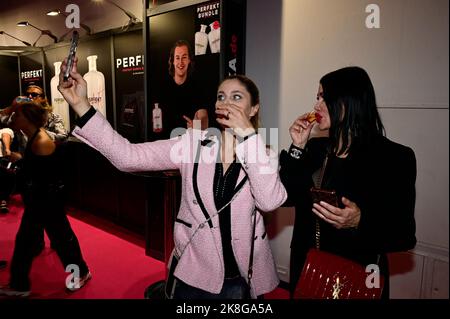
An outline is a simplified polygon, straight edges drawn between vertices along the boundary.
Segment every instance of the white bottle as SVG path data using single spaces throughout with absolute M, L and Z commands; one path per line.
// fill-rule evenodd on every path
M 63 62 L 55 62 L 54 65 L 55 70 L 55 74 L 52 78 L 50 82 L 51 92 L 51 104 L 53 108 L 53 112 L 61 116 L 63 120 L 66 130 L 70 131 L 70 120 L 69 105 L 58 90 L 57 87 L 59 83 L 59 78 L 61 63 Z
M 210 24 L 211 31 L 208 34 L 209 43 L 211 50 L 212 53 L 219 53 L 220 51 L 220 25 L 218 21 L 216 21 Z
M 154 108 L 152 111 L 153 132 L 157 133 L 161 132 L 163 128 L 162 123 L 162 111 L 159 107 L 159 104 L 157 103 L 154 104 Z
M 97 70 L 97 62 L 96 64 L 97 57 L 96 55 L 92 55 L 87 57 L 89 64 L 89 70 L 83 77 L 87 83 L 88 98 L 89 102 L 93 107 L 99 111 L 106 117 L 106 107 L 105 84 L 105 78 L 103 74 Z
M 207 25 L 201 24 L 201 28 L 200 31 L 196 32 L 195 37 L 195 55 L 202 55 L 206 54 L 207 47 L 208 43 L 208 36 L 206 32 Z

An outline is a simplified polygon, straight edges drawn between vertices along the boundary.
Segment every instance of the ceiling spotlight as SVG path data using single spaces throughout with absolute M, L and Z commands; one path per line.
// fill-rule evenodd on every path
M 14 36 L 4 31 L 0 31 L 0 34 L 3 34 L 15 39 L 16 40 L 26 45 L 27 46 L 31 46 L 31 44 L 25 41 L 21 40 Z
M 49 16 L 55 16 L 59 15 L 63 16 L 67 18 L 68 16 L 68 14 L 57 9 L 53 9 L 53 10 L 47 12 L 46 14 Z M 87 35 L 91 35 L 91 28 L 88 26 L 82 23 L 80 23 L 80 27 L 81 27 L 85 30 Z M 62 41 L 67 34 L 71 32 L 71 30 L 69 30 L 69 32 L 63 35 L 59 40 L 60 41 Z
M 136 24 L 140 22 L 140 21 L 134 14 L 123 8 L 111 0 L 104 0 L 105 1 L 113 5 L 125 13 L 129 18 L 128 24 L 125 27 L 124 25 L 124 29 L 128 29 L 131 26 Z M 95 2 L 102 2 L 103 0 L 92 0 Z
M 56 16 L 62 13 L 61 12 L 60 10 L 52 10 L 46 13 L 48 16 Z
M 59 42 L 58 41 L 57 37 L 49 30 L 44 30 L 37 27 L 33 25 L 27 21 L 24 21 L 17 23 L 17 26 L 30 26 L 40 31 L 41 33 L 40 35 L 33 44 L 34 47 L 42 35 L 46 35 L 50 37 L 54 40 L 55 43 Z

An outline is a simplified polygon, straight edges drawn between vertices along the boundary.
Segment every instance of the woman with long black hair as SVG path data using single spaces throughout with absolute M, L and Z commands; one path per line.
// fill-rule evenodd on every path
M 409 250 L 416 244 L 414 211 L 415 203 L 416 158 L 412 149 L 394 142 L 385 137 L 384 127 L 378 112 L 374 88 L 366 71 L 359 67 L 346 67 L 327 74 L 321 78 L 314 111 L 314 118 L 308 120 L 310 113 L 299 116 L 289 129 L 292 140 L 290 149 L 281 153 L 281 178 L 288 192 L 288 205 L 294 205 L 296 209 L 295 222 L 291 247 L 290 282 L 292 295 L 296 287 L 308 250 L 320 244 L 320 249 L 358 262 L 363 265 L 377 264 L 385 278 L 384 297 L 388 296 L 389 287 L 388 282 L 389 276 L 386 252 Z M 316 186 L 314 181 L 321 180 L 320 188 L 337 192 L 337 203 L 330 204 L 325 201 L 314 202 L 311 187 Z M 310 138 L 311 131 L 314 126 L 321 132 L 328 133 L 328 137 Z

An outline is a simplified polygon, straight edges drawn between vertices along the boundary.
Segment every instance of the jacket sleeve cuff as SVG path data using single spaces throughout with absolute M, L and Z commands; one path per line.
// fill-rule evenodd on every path
M 289 154 L 291 158 L 298 160 L 299 159 L 304 155 L 305 151 L 304 149 L 297 147 L 294 145 L 292 143 L 289 149 L 288 154 Z
M 77 119 L 76 124 L 77 126 L 81 128 L 95 115 L 96 111 L 94 107 L 92 105 L 91 107 L 84 115 Z

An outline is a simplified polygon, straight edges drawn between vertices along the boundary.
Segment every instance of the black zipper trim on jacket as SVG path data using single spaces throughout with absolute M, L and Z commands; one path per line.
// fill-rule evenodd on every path
M 242 180 L 235 188 L 233 192 L 232 198 L 234 197 L 237 192 L 239 192 L 239 190 L 243 187 L 245 183 L 248 179 L 248 178 L 247 174 Z
M 212 219 L 211 221 L 210 216 L 208 213 L 200 196 L 199 190 L 198 188 L 197 177 L 199 160 L 200 156 L 201 146 L 203 146 L 204 141 L 200 141 L 198 147 L 194 165 L 193 172 L 192 180 L 193 184 L 194 193 L 196 197 L 197 203 L 201 209 L 206 219 L 210 228 L 213 228 Z
M 175 221 L 176 222 L 180 223 L 188 227 L 188 228 L 192 228 L 192 224 L 189 223 L 182 220 L 178 218 L 176 218 Z

